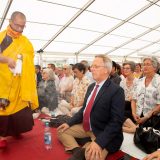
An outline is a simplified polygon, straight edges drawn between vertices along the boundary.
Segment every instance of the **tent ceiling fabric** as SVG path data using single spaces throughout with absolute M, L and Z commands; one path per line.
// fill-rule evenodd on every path
M 27 26 L 24 31 L 24 34 L 30 39 L 34 46 L 35 52 L 43 50 L 43 55 L 46 59 L 48 61 L 57 57 L 62 60 L 64 57 L 92 57 L 96 54 L 106 54 L 114 58 L 132 58 L 139 59 L 145 55 L 153 55 L 159 57 L 160 43 L 160 4 L 159 0 L 86 0 L 28 0 L 24 1 L 20 0 L 0 0 L 0 18 L 1 30 L 5 29 L 12 12 L 17 10 L 23 12 L 27 18 Z

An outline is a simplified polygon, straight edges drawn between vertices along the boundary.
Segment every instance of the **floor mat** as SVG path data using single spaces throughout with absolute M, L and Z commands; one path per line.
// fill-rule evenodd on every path
M 62 144 L 58 141 L 55 128 L 51 128 L 52 135 L 53 139 L 53 146 L 52 150 L 47 151 L 44 146 L 44 126 L 43 122 L 37 119 L 35 121 L 35 125 L 32 131 L 26 133 L 22 135 L 23 136 L 19 139 L 16 139 L 12 137 L 8 137 L 8 147 L 4 150 L 0 150 L 0 160 L 47 160 L 67 160 L 71 155 L 64 152 L 64 148 Z M 116 153 L 108 155 L 109 156 L 105 159 L 108 160 L 136 160 L 135 158 L 131 157 L 123 152 L 121 151 L 116 152 Z

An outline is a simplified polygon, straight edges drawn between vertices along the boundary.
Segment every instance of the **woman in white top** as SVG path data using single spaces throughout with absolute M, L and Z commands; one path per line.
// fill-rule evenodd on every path
M 157 69 L 159 64 L 157 59 L 154 57 L 148 57 L 143 59 L 143 65 L 142 63 L 144 77 L 138 80 L 134 92 L 131 104 L 132 108 L 132 114 L 134 118 L 134 119 L 138 124 L 142 123 L 147 119 L 152 116 L 152 114 L 160 108 L 160 77 L 157 73 L 156 75 Z
M 123 126 L 123 130 L 124 132 L 128 132 L 130 133 L 135 132 L 136 126 L 133 122 L 134 120 L 132 115 L 131 104 L 132 97 L 133 93 L 133 89 L 136 84 L 137 79 L 135 78 L 133 72 L 134 74 L 135 67 L 135 63 L 131 61 L 125 61 L 127 62 L 123 63 L 123 68 L 124 76 L 127 78 L 122 79 L 121 83 L 120 81 L 120 86 L 124 89 L 125 97 L 125 117 Z
M 63 64 L 63 71 L 64 75 L 59 84 L 59 91 L 61 98 L 62 98 L 68 102 L 70 102 L 71 94 L 71 93 L 73 86 L 74 77 L 72 75 L 72 67 L 69 65 L 65 64 L 64 66 Z

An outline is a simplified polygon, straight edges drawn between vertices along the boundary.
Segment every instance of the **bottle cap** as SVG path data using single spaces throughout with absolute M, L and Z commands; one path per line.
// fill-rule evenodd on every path
M 45 122 L 45 126 L 48 127 L 49 127 L 49 122 Z
M 22 61 L 22 54 L 18 54 L 17 57 L 17 59 L 21 59 Z

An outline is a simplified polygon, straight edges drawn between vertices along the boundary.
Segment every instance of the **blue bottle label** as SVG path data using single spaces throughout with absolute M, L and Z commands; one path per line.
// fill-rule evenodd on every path
M 51 135 L 49 134 L 45 134 L 44 137 L 45 144 L 49 144 L 47 145 L 51 144 Z

